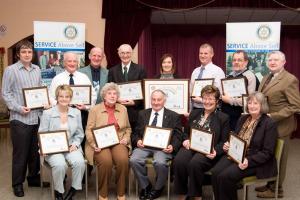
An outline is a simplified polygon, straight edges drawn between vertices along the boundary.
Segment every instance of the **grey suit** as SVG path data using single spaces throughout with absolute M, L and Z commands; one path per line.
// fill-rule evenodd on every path
M 102 98 L 100 96 L 100 92 L 104 85 L 107 83 L 108 79 L 108 70 L 106 68 L 102 67 L 100 67 L 100 83 L 99 88 L 97 93 L 97 97 L 96 104 L 100 103 L 101 101 L 102 103 Z M 91 70 L 92 70 L 90 65 L 87 66 L 83 68 L 78 69 L 78 71 L 79 71 L 87 75 L 94 87 L 96 86 L 93 83 L 92 77 L 92 73 Z

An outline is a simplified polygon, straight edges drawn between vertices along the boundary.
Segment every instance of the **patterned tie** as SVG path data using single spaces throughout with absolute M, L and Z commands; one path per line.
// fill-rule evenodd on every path
M 128 67 L 124 66 L 124 78 L 127 83 L 128 80 L 128 75 L 127 68 Z
M 151 124 L 151 126 L 156 126 L 158 117 L 158 113 L 156 112 L 155 111 L 155 116 Z
M 203 71 L 206 69 L 204 67 L 200 67 L 200 71 L 197 79 L 202 79 L 203 73 Z
M 265 82 L 263 86 L 261 91 L 263 91 L 271 81 L 274 76 L 272 73 L 271 73 Z
M 71 74 L 68 76 L 70 76 L 69 83 L 69 85 L 74 85 L 74 81 L 73 76 L 75 75 Z

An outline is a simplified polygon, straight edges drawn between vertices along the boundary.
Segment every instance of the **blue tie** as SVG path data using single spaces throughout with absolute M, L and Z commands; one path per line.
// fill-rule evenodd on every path
M 200 67 L 200 71 L 197 79 L 202 79 L 203 73 L 203 71 L 206 69 L 204 67 Z
M 73 74 L 68 75 L 70 76 L 69 83 L 69 85 L 74 85 L 74 83 Z
M 156 112 L 155 111 L 155 116 L 151 124 L 151 126 L 156 126 L 158 117 L 158 113 Z

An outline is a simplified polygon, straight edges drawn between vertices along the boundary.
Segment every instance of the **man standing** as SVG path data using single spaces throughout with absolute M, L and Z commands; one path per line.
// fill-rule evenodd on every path
M 121 61 L 121 63 L 109 69 L 108 80 L 108 82 L 123 83 L 121 82 L 133 81 L 142 80 L 146 78 L 146 72 L 143 67 L 132 62 L 132 49 L 130 45 L 126 44 L 122 44 L 118 49 L 118 53 Z M 120 99 L 118 102 L 127 107 L 127 110 L 130 123 L 132 130 L 135 130 L 137 118 L 138 116 L 138 112 L 143 109 L 143 101 L 141 100 L 134 100 L 136 101 L 125 99 Z M 134 143 L 133 146 L 134 148 Z
M 96 104 L 97 104 L 103 101 L 102 100 L 99 94 L 102 88 L 107 82 L 108 75 L 108 71 L 106 68 L 102 67 L 101 66 L 102 61 L 105 56 L 104 53 L 103 49 L 98 47 L 95 47 L 91 49 L 89 54 L 90 64 L 87 66 L 83 68 L 80 68 L 78 71 L 83 73 L 86 74 L 93 85 L 94 88 L 96 92 L 97 96 Z
M 14 64 L 7 67 L 4 72 L 2 86 L 2 94 L 5 102 L 10 111 L 10 118 L 11 138 L 13 147 L 12 170 L 12 185 L 15 196 L 20 197 L 24 196 L 23 185 L 25 179 L 27 168 L 28 166 L 27 181 L 29 187 L 40 187 L 40 182 L 39 167 L 40 165 L 38 149 L 38 141 L 37 134 L 39 126 L 38 117 L 41 113 L 41 110 L 32 110 L 25 106 L 22 91 L 23 88 L 37 87 L 42 85 L 41 78 L 41 72 L 39 67 L 31 63 L 33 56 L 33 45 L 28 41 L 22 40 L 16 46 L 16 53 L 19 60 Z
M 139 113 L 136 131 L 132 134 L 132 143 L 138 147 L 134 150 L 132 155 L 130 159 L 130 164 L 138 180 L 141 190 L 139 196 L 140 199 L 154 199 L 159 198 L 166 182 L 168 173 L 168 161 L 172 159 L 172 153 L 177 152 L 181 145 L 181 138 L 182 134 L 181 127 L 180 115 L 172 111 L 165 108 L 164 107 L 166 100 L 166 95 L 163 91 L 159 90 L 154 90 L 151 95 L 151 102 L 152 108 L 140 111 Z M 172 130 L 170 142 L 166 149 L 160 150 L 152 148 L 148 148 L 144 146 L 142 141 L 145 128 L 147 125 L 173 129 Z M 150 182 L 147 175 L 147 170 L 145 165 L 146 159 L 152 155 L 154 160 L 153 162 L 154 168 L 156 172 L 156 182 L 153 190 Z
M 256 87 L 256 80 L 255 74 L 251 71 L 247 69 L 247 65 L 249 60 L 246 52 L 242 50 L 239 50 L 234 53 L 233 52 L 232 66 L 232 70 L 233 70 L 227 78 L 237 78 L 244 77 L 246 81 L 246 85 L 248 93 L 249 94 L 253 93 L 255 91 Z M 235 129 L 236 124 L 243 111 L 242 105 L 243 107 L 242 99 L 241 97 L 235 98 L 237 97 L 232 97 L 228 94 L 224 94 L 226 95 L 222 95 L 222 108 L 221 106 L 222 111 L 230 116 L 230 127 L 233 132 Z
M 205 43 L 200 46 L 199 51 L 199 58 L 201 65 L 200 67 L 195 68 L 193 72 L 192 71 L 190 87 L 192 91 L 192 89 L 194 85 L 195 79 L 214 78 L 214 85 L 221 91 L 222 91 L 221 84 L 221 79 L 225 78 L 225 75 L 222 69 L 212 63 L 212 59 L 214 55 L 214 51 L 212 46 L 209 44 Z M 202 99 L 200 96 L 192 97 L 192 109 L 202 108 Z
M 295 116 L 294 117 L 295 112 L 299 112 L 300 108 L 299 82 L 297 78 L 283 68 L 286 62 L 284 53 L 280 51 L 273 51 L 268 54 L 267 61 L 267 65 L 269 69 L 270 73 L 264 77 L 259 87 L 258 91 L 262 92 L 268 99 L 269 106 L 270 110 L 268 115 L 277 123 L 278 133 L 280 138 L 284 140 L 284 147 L 280 165 L 279 190 L 279 197 L 283 197 L 283 182 L 285 178 L 286 174 L 286 167 L 287 163 L 290 138 L 291 133 L 295 130 L 297 126 Z M 274 188 L 275 184 L 273 183 L 269 183 L 265 186 L 256 188 L 258 192 L 257 196 L 261 198 L 274 198 L 275 196 Z

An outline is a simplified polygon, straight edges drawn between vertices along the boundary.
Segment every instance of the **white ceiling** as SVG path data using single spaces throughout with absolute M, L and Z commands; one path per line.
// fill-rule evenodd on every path
M 252 9 L 230 8 L 204 8 L 190 11 L 184 11 L 172 12 L 157 10 L 152 12 L 151 22 L 154 24 L 224 24 L 227 22 L 253 22 L 276 21 L 281 21 L 282 25 L 300 25 L 300 11 L 289 10 L 285 9 Z

